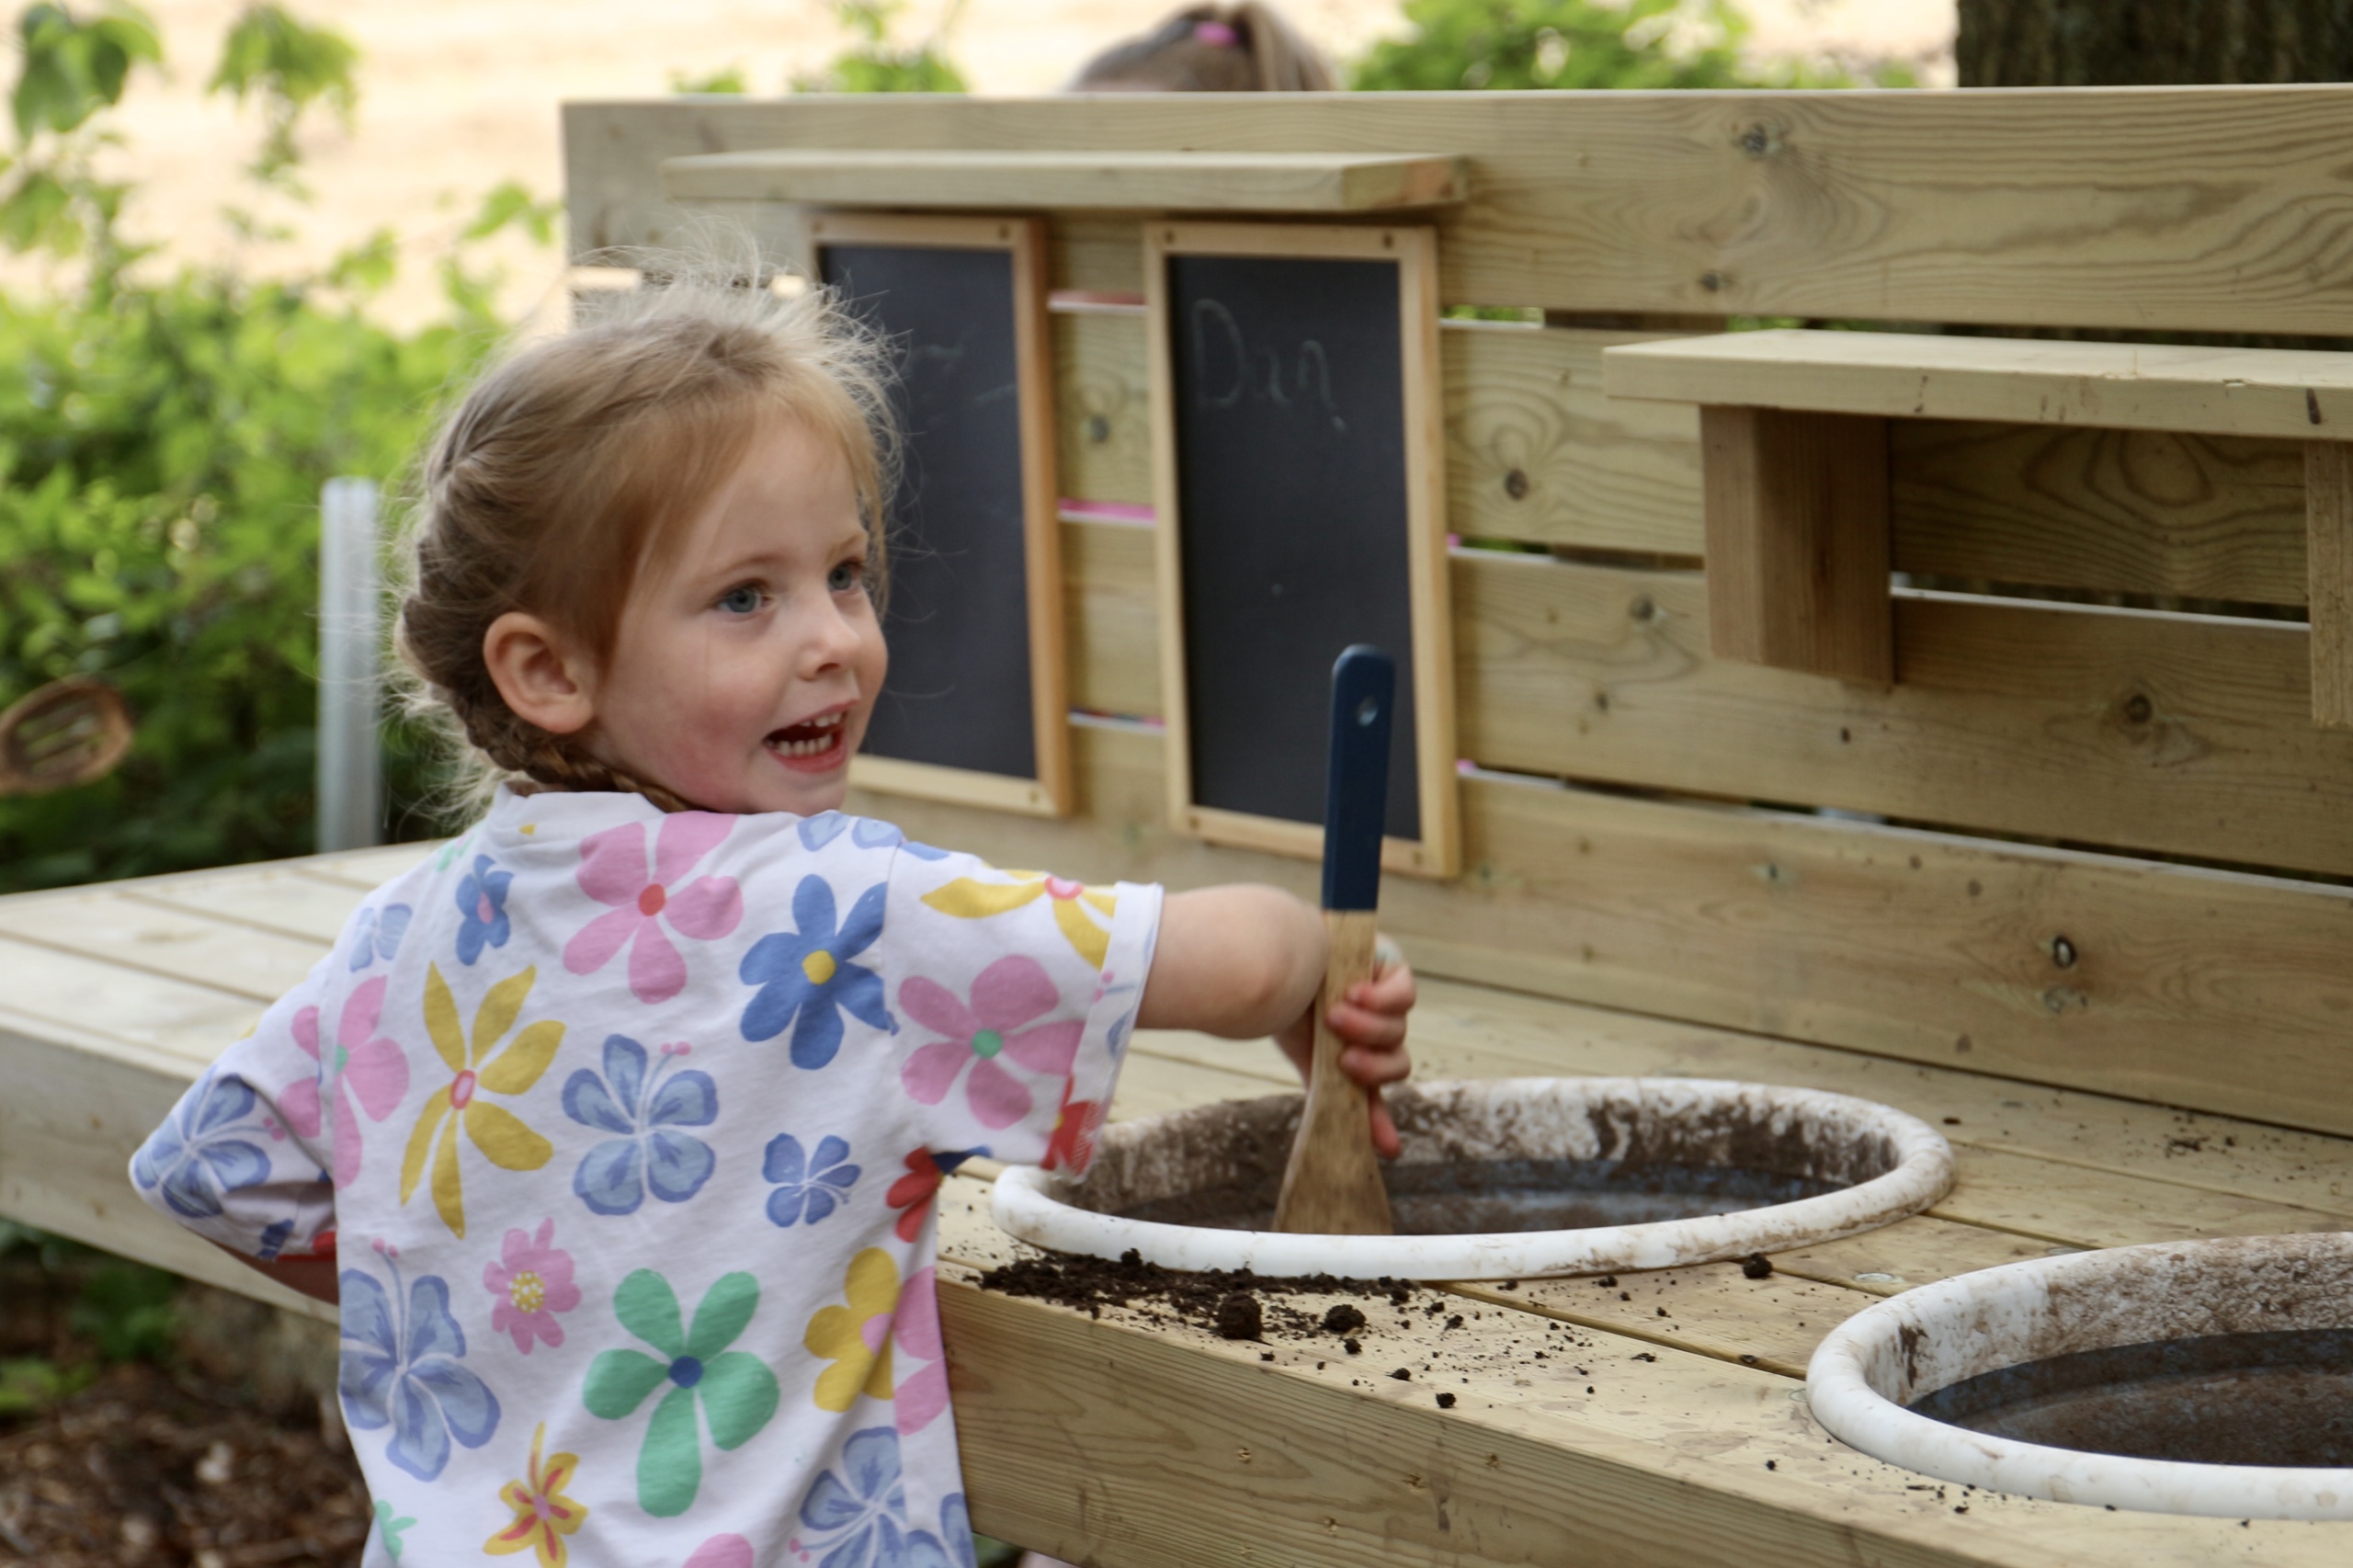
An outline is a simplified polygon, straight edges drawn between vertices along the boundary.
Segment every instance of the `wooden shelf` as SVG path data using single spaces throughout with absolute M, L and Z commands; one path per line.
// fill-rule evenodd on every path
M 1122 209 L 1207 212 L 1331 213 L 1381 212 L 1457 204 L 1466 198 L 1469 181 L 1463 160 L 1450 155 L 1262 153 L 858 151 L 790 149 L 673 157 L 661 165 L 665 193 L 672 201 L 787 201 L 841 206 L 972 209 Z
M 2302 439 L 2353 439 L 2353 353 L 2008 339 L 1920 334 L 1774 330 L 1671 340 L 1608 348 L 1603 356 L 1605 389 L 1609 396 L 1864 415 L 2069 425 Z

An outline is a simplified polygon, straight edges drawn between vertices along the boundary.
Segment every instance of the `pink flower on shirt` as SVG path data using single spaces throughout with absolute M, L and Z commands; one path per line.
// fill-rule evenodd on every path
M 575 975 L 596 972 L 624 947 L 635 942 L 627 966 L 630 988 L 639 1002 L 667 1002 L 686 988 L 686 962 L 663 928 L 665 921 L 688 938 L 710 941 L 734 930 L 743 916 L 743 896 L 735 879 L 712 875 L 684 882 L 685 874 L 728 835 L 733 819 L 715 813 L 678 812 L 666 815 L 657 830 L 649 874 L 644 824 L 633 822 L 591 835 L 583 841 L 577 882 L 593 899 L 615 908 L 597 917 L 572 937 L 563 953 L 566 968 Z
M 563 1345 L 564 1332 L 553 1314 L 576 1308 L 583 1295 L 574 1279 L 574 1263 L 569 1254 L 551 1245 L 553 1220 L 544 1219 L 534 1236 L 518 1228 L 506 1232 L 501 1260 L 484 1265 L 483 1287 L 499 1299 L 493 1312 L 492 1331 L 510 1335 L 518 1351 L 529 1355 L 535 1337 L 557 1348 Z
M 1084 1019 L 1063 1020 L 1016 1033 L 1021 1026 L 1052 1010 L 1059 1001 L 1058 990 L 1041 964 L 1023 955 L 999 959 L 975 977 L 969 1007 L 938 983 L 917 976 L 904 983 L 899 996 L 902 1011 L 927 1028 L 950 1038 L 915 1050 L 902 1070 L 903 1085 L 917 1102 L 933 1106 L 945 1098 L 968 1065 L 967 1100 L 973 1116 L 985 1127 L 1001 1130 L 1021 1120 L 1032 1108 L 1031 1091 L 995 1060 L 1001 1053 L 1032 1073 L 1067 1075 L 1084 1032 Z
M 899 1300 L 892 1332 L 901 1358 L 925 1362 L 925 1366 L 897 1384 L 894 1392 L 897 1429 L 903 1437 L 923 1429 L 949 1406 L 949 1392 L 936 1292 L 936 1269 L 928 1267 L 909 1277 Z
M 392 1040 L 376 1036 L 386 994 L 388 978 L 380 974 L 356 988 L 345 1004 L 333 1043 L 321 1039 L 318 1007 L 306 1006 L 292 1018 L 291 1032 L 298 1048 L 322 1064 L 321 1078 L 331 1078 L 335 1186 L 348 1187 L 358 1176 L 363 1150 L 358 1110 L 379 1122 L 392 1113 L 407 1091 L 409 1075 L 405 1056 Z M 325 1119 L 318 1079 L 291 1085 L 280 1096 L 280 1109 L 288 1125 L 300 1136 L 316 1138 Z

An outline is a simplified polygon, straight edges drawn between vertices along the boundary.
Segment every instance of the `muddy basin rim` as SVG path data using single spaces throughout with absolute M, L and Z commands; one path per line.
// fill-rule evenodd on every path
M 2294 1330 L 2353 1328 L 2353 1233 L 2317 1233 L 2148 1244 L 2004 1265 L 1923 1286 L 1868 1308 L 1834 1330 L 1815 1350 L 1807 1376 L 1809 1407 L 1824 1428 L 1859 1452 L 1938 1479 L 2024 1496 L 2124 1509 L 2235 1518 L 2353 1520 L 2353 1468 L 2200 1462 L 2132 1457 L 2023 1441 L 1939 1421 L 1907 1407 L 1934 1392 L 1987 1373 L 2113 1347 Z
M 1511 1278 L 1642 1270 L 1723 1260 L 1820 1243 L 1877 1228 L 1928 1208 L 1952 1186 L 1950 1148 L 1936 1129 L 1891 1107 L 1824 1091 L 1713 1080 L 1673 1078 L 1532 1078 L 1420 1083 L 1392 1091 L 1388 1098 L 1406 1143 L 1400 1168 L 1519 1158 L 1754 1168 L 1828 1184 L 1834 1190 L 1768 1206 L 1648 1222 L 1556 1230 L 1350 1237 L 1217 1228 L 1127 1217 L 1123 1210 L 1227 1182 L 1237 1166 L 1280 1171 L 1302 1101 L 1297 1094 L 1199 1107 L 1115 1124 L 1104 1132 L 1093 1168 L 1084 1182 L 1027 1167 L 1007 1170 L 994 1186 L 994 1216 L 1008 1233 L 1048 1249 L 1115 1259 L 1132 1248 L 1147 1262 L 1174 1269 L 1248 1268 L 1264 1275 L 1447 1279 Z

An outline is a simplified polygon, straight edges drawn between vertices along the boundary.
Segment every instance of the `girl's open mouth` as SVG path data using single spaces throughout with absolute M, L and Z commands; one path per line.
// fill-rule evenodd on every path
M 824 771 L 840 765 L 846 755 L 844 722 L 847 710 L 835 710 L 772 733 L 764 739 L 767 750 L 788 767 L 801 771 Z

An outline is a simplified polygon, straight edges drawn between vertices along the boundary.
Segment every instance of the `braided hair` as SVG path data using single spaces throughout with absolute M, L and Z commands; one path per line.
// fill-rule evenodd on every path
M 694 802 L 596 754 L 596 729 L 557 735 L 509 708 L 484 659 L 484 637 L 498 617 L 518 609 L 543 619 L 600 666 L 610 657 L 631 585 L 735 471 L 755 440 L 781 415 L 832 439 L 846 459 L 870 540 L 869 564 L 879 594 L 885 562 L 882 522 L 895 453 L 881 341 L 821 289 L 781 295 L 748 239 L 718 233 L 695 253 L 630 256 L 648 283 L 608 300 L 566 332 L 517 347 L 473 384 L 424 455 L 404 550 L 404 582 L 395 635 L 409 710 L 437 728 L 458 754 L 452 805 L 476 809 L 494 788 L 636 792 L 665 811 L 695 810 Z

